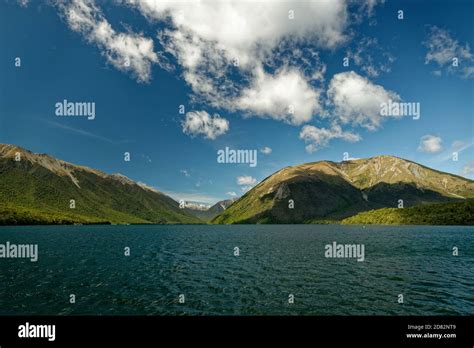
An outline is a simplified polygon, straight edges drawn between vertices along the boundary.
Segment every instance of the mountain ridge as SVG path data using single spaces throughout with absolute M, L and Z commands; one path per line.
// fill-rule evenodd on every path
M 194 209 L 190 207 L 185 207 L 186 211 L 195 216 L 205 221 L 209 221 L 218 215 L 239 198 L 230 198 L 232 199 L 227 199 L 219 201 L 214 204 L 206 209 Z
M 205 211 L 197 212 L 181 208 L 175 200 L 154 188 L 131 179 L 120 173 L 108 174 L 99 170 L 61 160 L 46 154 L 37 154 L 15 145 L 0 143 L 0 224 L 49 223 L 203 223 L 207 221 L 224 224 L 235 223 L 319 223 L 325 221 L 374 221 L 375 212 L 347 220 L 351 216 L 384 208 L 409 207 L 432 203 L 443 203 L 458 202 L 474 197 L 474 181 L 457 175 L 442 172 L 403 158 L 387 155 L 337 162 L 325 160 L 284 167 L 266 178 L 238 199 L 231 199 L 218 202 Z M 74 200 L 74 209 L 68 205 Z
M 122 174 L 107 174 L 102 171 L 60 160 L 46 154 L 37 154 L 15 145 L 0 144 L 0 223 L 6 224 L 41 223 L 194 223 L 202 223 L 202 221 L 179 208 L 179 204 L 170 197 L 161 192 L 142 183 L 135 182 Z
M 111 178 L 124 183 L 141 185 L 140 184 L 120 173 L 116 173 L 108 174 L 100 170 L 94 169 L 87 166 L 79 165 L 56 158 L 45 153 L 35 153 L 29 150 L 13 144 L 0 144 L 0 158 L 14 158 L 18 152 L 22 158 L 25 158 L 31 162 L 39 164 L 45 168 L 54 171 L 58 174 L 64 174 L 68 175 L 76 186 L 78 185 L 75 178 L 73 178 L 67 170 L 74 168 L 83 170 L 100 176 L 106 178 Z M 154 189 L 143 184 L 141 184 L 151 190 Z M 63 168 L 58 168 L 59 164 Z M 57 162 L 57 166 L 53 164 Z M 42 161 L 38 159 L 45 159 Z
M 418 204 L 453 201 L 474 197 L 474 181 L 460 176 L 442 172 L 396 156 L 381 155 L 369 158 L 335 162 L 326 160 L 285 167 L 264 179 L 225 211 L 211 221 L 215 223 L 302 223 L 330 219 L 339 220 L 364 211 L 388 207 L 395 207 L 400 199 L 406 207 Z M 295 206 L 291 209 L 289 200 L 293 200 Z

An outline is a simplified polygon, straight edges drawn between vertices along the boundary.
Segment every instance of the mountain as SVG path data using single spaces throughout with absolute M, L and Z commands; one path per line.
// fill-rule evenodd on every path
M 312 223 L 340 220 L 344 223 L 411 223 L 415 222 L 460 224 L 472 218 L 472 202 L 465 198 L 474 198 L 474 181 L 454 175 L 437 171 L 407 160 L 390 156 L 384 156 L 340 162 L 322 161 L 284 168 L 264 180 L 240 198 L 221 201 L 209 208 L 205 207 L 180 209 L 176 201 L 155 189 L 134 181 L 120 174 L 108 174 L 94 169 L 65 162 L 44 154 L 36 154 L 16 146 L 0 144 L 0 224 L 136 223 L 200 223 L 211 220 L 216 223 Z M 405 209 L 389 209 L 398 207 L 400 199 Z M 430 203 L 449 203 L 430 206 L 419 206 Z M 465 202 L 451 206 L 450 202 Z M 73 199 L 75 207 L 70 206 Z
M 342 220 L 341 224 L 361 224 L 366 225 L 370 224 L 387 225 L 466 225 L 474 226 L 474 200 L 470 199 L 460 202 L 425 204 L 402 209 L 396 208 L 383 208 L 359 213 L 356 215 Z
M 211 220 L 209 216 L 208 211 L 211 206 L 208 204 L 201 203 L 195 202 L 185 202 L 185 204 L 183 210 L 187 213 L 196 217 L 204 221 L 206 221 Z
M 236 201 L 239 199 L 237 198 L 233 198 L 231 199 L 223 200 L 218 202 L 209 208 L 208 212 L 211 216 L 210 220 L 224 211 Z
M 183 211 L 176 201 L 151 187 L 135 182 L 120 174 L 109 174 L 90 168 L 69 163 L 44 154 L 37 154 L 13 145 L 0 144 L 0 224 L 99 223 L 201 223 L 199 219 Z M 75 207 L 70 203 L 74 200 Z
M 201 205 L 186 205 L 185 210 L 189 213 L 205 221 L 209 221 L 211 220 L 222 212 L 234 202 L 239 198 L 234 198 L 220 201 L 213 205 L 209 207 L 204 207 Z
M 226 210 L 211 221 L 215 223 L 304 223 L 340 220 L 364 211 L 388 207 L 397 208 L 401 199 L 404 207 L 428 203 L 459 201 L 474 196 L 474 181 L 458 176 L 434 170 L 411 161 L 391 156 L 377 156 L 377 157 L 339 162 L 323 161 L 304 164 L 285 168 L 268 177 L 257 185 Z M 294 205 L 291 210 L 291 199 Z

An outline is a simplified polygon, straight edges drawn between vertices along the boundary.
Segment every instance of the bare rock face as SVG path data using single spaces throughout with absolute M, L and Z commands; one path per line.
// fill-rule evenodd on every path
M 368 201 L 368 195 L 364 192 L 362 190 L 361 194 L 362 192 L 362 197 L 367 203 Z
M 275 195 L 275 199 L 280 200 L 287 198 L 290 194 L 290 190 L 287 183 L 285 182 L 283 182 L 279 187 Z

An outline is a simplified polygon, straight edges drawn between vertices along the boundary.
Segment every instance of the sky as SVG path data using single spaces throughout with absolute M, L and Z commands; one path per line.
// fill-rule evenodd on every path
M 66 161 L 99 169 L 107 173 L 119 173 L 158 189 L 176 199 L 209 203 L 240 196 L 256 184 L 283 167 L 322 160 L 341 161 L 345 158 L 365 158 L 380 155 L 394 155 L 443 171 L 474 179 L 474 26 L 474 3 L 468 0 L 432 1 L 410 0 L 322 1 L 232 1 L 77 0 L 69 1 L 1 0 L 0 8 L 0 143 L 14 144 L 38 153 L 45 153 Z M 255 151 L 258 163 L 219 163 L 217 152 L 226 149 Z M 94 118 L 77 108 L 67 115 L 59 113 L 57 104 L 65 101 L 94 106 Z M 397 115 L 394 105 L 407 107 L 403 115 Z M 387 114 L 382 111 L 384 106 L 392 105 Z

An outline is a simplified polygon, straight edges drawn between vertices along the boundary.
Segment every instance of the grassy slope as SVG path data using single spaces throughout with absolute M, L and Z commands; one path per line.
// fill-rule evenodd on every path
M 398 199 L 403 198 L 406 207 L 429 203 L 441 203 L 460 200 L 464 197 L 474 197 L 474 184 L 471 180 L 447 173 L 443 173 L 405 160 L 390 156 L 380 156 L 373 158 L 338 163 L 325 161 L 309 163 L 285 168 L 268 177 L 210 222 L 219 224 L 252 223 L 324 223 L 343 219 L 364 211 L 396 206 Z M 288 199 L 294 199 L 295 209 L 288 209 Z M 363 193 L 369 200 L 363 200 Z
M 342 220 L 342 224 L 355 224 L 406 225 L 474 225 L 474 199 L 463 202 L 429 204 L 400 209 L 396 208 L 383 208 L 360 213 L 354 216 Z
M 80 188 L 74 185 L 69 177 L 57 175 L 42 167 L 25 161 L 16 164 L 7 159 L 1 159 L 0 164 L 0 224 L 31 224 L 38 223 L 45 224 L 68 223 L 202 223 L 199 219 L 183 212 L 175 201 L 165 195 L 147 190 L 135 185 L 128 185 L 109 178 L 104 178 L 89 172 L 78 170 L 74 172 L 80 183 Z M 69 209 L 69 200 L 73 198 L 76 202 L 76 209 Z
M 16 205 L 1 204 L 0 207 L 0 225 L 34 225 L 57 224 L 75 224 L 79 223 L 84 224 L 109 224 L 111 221 L 78 214 L 70 214 L 52 211 L 40 210 L 33 208 L 23 207 Z

